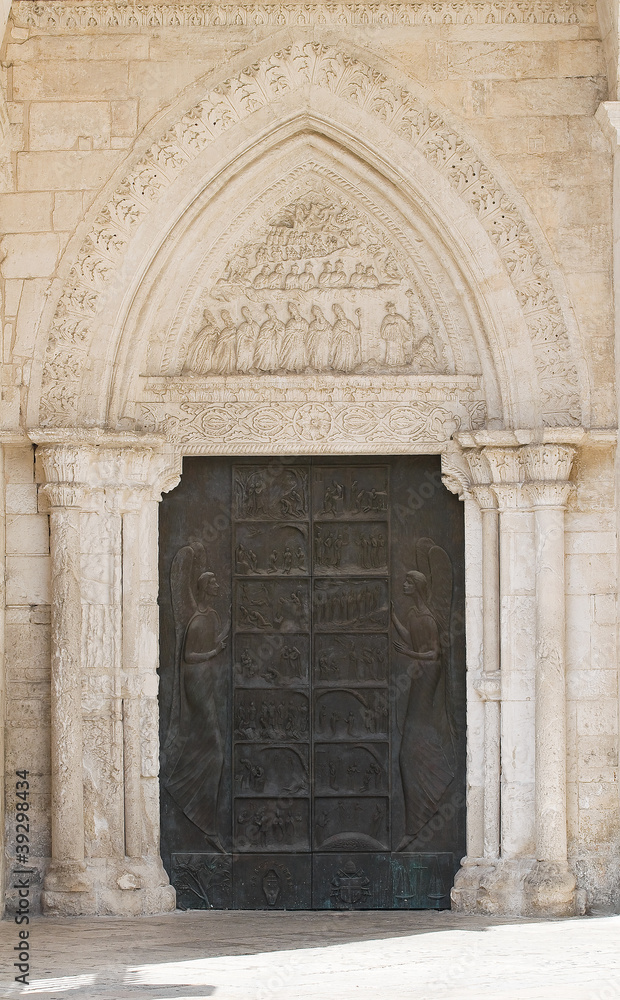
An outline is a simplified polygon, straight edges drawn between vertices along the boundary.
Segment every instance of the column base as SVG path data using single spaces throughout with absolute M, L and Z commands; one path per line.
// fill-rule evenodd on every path
M 564 917 L 577 915 L 581 908 L 574 875 L 567 864 L 540 862 L 532 858 L 506 859 L 464 858 L 458 873 L 451 893 L 452 909 L 458 912 L 474 914 L 552 917 Z
M 127 859 L 88 859 L 79 871 L 66 864 L 54 863 L 46 875 L 41 899 L 42 913 L 51 916 L 78 916 L 99 915 L 132 916 L 163 913 L 173 911 L 176 906 L 176 894 L 159 859 L 147 858 Z
M 528 904 L 529 915 L 536 916 L 559 917 L 574 916 L 578 913 L 577 888 L 575 876 L 566 863 L 537 861 L 525 879 L 525 893 Z

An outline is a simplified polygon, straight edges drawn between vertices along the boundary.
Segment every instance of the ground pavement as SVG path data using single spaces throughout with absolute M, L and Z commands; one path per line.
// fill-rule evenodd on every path
M 11 919 L 0 923 L 0 998 L 42 1000 L 268 1000 L 502 1000 L 620 1000 L 620 916 L 546 921 L 468 917 L 448 912 L 372 912 L 316 913 L 198 911 L 143 918 L 35 919 L 31 925 L 32 969 L 29 987 L 13 984 L 12 953 L 18 930 Z

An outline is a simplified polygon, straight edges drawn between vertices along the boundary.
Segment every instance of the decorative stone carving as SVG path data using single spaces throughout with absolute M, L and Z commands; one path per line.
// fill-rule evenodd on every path
M 561 24 L 596 25 L 596 9 L 593 3 L 553 2 L 547 3 L 537 0 L 502 3 L 491 0 L 454 2 L 438 5 L 428 0 L 412 3 L 276 3 L 243 4 L 233 3 L 204 3 L 138 4 L 118 2 L 83 3 L 79 4 L 47 2 L 33 4 L 28 0 L 18 0 L 13 7 L 12 17 L 19 27 L 72 28 L 91 28 L 95 26 L 121 30 L 170 26 L 190 28 L 249 25 L 296 26 L 314 24 L 338 25 L 447 24 Z
M 415 278 L 405 273 L 397 258 L 397 253 L 350 202 L 336 196 L 324 185 L 310 188 L 270 218 L 266 229 L 229 259 L 206 300 L 201 327 L 188 348 L 184 371 L 201 375 L 317 372 L 446 371 L 443 343 L 435 322 L 428 322 L 419 292 L 410 287 Z M 228 309 L 216 308 L 222 302 L 233 303 Z
M 142 829 L 157 828 L 157 816 L 147 780 L 154 781 L 158 767 L 142 768 L 142 760 L 157 751 L 157 720 L 153 705 L 156 694 L 156 657 L 146 656 L 140 617 L 151 605 L 153 626 L 147 646 L 156 654 L 156 579 L 152 588 L 140 573 L 140 552 L 149 516 L 156 512 L 157 489 L 178 479 L 178 461 L 166 454 L 161 437 L 85 431 L 38 432 L 31 432 L 38 445 L 37 461 L 43 480 L 42 498 L 50 505 L 52 565 L 52 794 L 53 800 L 52 867 L 45 880 L 44 907 L 48 912 L 94 913 L 113 906 L 117 912 L 171 909 L 175 901 L 149 834 L 144 838 Z M 131 903 L 122 896 L 126 890 L 143 890 L 140 899 Z M 156 533 L 152 518 L 150 542 L 155 545 Z
M 44 423 L 73 423 L 77 412 L 81 372 L 85 365 L 97 313 L 105 306 L 102 292 L 121 261 L 136 228 L 183 169 L 225 131 L 286 92 L 309 86 L 323 88 L 337 98 L 376 116 L 400 138 L 409 141 L 442 174 L 477 217 L 503 261 L 530 331 L 542 399 L 543 418 L 546 424 L 572 424 L 579 420 L 578 379 L 560 306 L 546 266 L 518 210 L 474 151 L 434 112 L 401 85 L 360 60 L 316 41 L 293 45 L 245 69 L 241 74 L 218 85 L 174 125 L 127 174 L 122 183 L 100 212 L 75 261 L 57 307 L 50 335 L 42 385 L 41 418 Z M 295 218 L 285 211 L 274 231 L 295 229 Z M 273 246 L 297 245 L 289 233 L 274 233 Z M 353 323 L 352 314 L 335 315 L 331 325 Z M 353 273 L 342 266 L 336 278 L 351 284 Z M 292 263 L 272 280 L 290 282 Z M 266 312 L 244 322 L 268 322 Z M 395 312 L 408 319 L 407 310 L 395 302 Z M 283 313 L 271 318 L 272 325 L 286 320 Z M 319 274 L 312 269 L 312 279 L 319 284 Z M 276 265 L 264 274 L 270 281 Z M 320 245 L 320 234 L 315 234 L 314 248 Z M 319 307 L 318 288 L 312 303 Z M 316 323 L 329 322 L 316 314 Z M 375 273 L 379 283 L 387 275 Z
M 445 405 L 434 402 L 405 403 L 369 402 L 363 404 L 306 402 L 250 405 L 246 403 L 205 404 L 188 402 L 161 407 L 146 403 L 141 406 L 141 423 L 166 434 L 167 439 L 189 454 L 203 453 L 206 446 L 212 454 L 238 454 L 251 449 L 255 452 L 282 454 L 303 447 L 308 454 L 337 449 L 363 454 L 376 449 L 378 442 L 385 453 L 394 453 L 411 448 L 414 443 L 423 451 L 433 451 L 471 420 L 462 407 Z

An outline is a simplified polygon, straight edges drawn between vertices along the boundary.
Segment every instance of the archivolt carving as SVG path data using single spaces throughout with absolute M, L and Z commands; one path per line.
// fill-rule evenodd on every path
M 298 43 L 255 64 L 216 87 L 159 140 L 133 168 L 101 212 L 81 248 L 58 305 L 49 342 L 42 389 L 41 422 L 74 422 L 78 405 L 80 367 L 86 364 L 94 316 L 102 306 L 103 291 L 112 272 L 117 268 L 135 229 L 186 165 L 227 129 L 283 94 L 308 85 L 324 88 L 339 99 L 364 109 L 418 149 L 452 185 L 463 200 L 473 209 L 495 246 L 507 270 L 524 313 L 531 335 L 542 398 L 543 419 L 550 425 L 579 421 L 578 381 L 560 306 L 545 265 L 518 210 L 469 146 L 442 119 L 401 86 L 358 59 L 318 42 Z
M 401 24 L 570 24 L 596 24 L 595 4 L 534 0 L 516 0 L 512 2 L 495 2 L 491 0 L 465 0 L 440 4 L 431 0 L 412 3 L 262 3 L 258 4 L 214 3 L 135 4 L 119 2 L 82 3 L 78 4 L 49 2 L 32 4 L 32 0 L 21 0 L 13 6 L 12 16 L 17 26 L 51 28 L 90 28 L 98 26 L 110 29 L 169 26 L 194 28 L 233 25 L 289 25 L 326 24 L 330 25 Z

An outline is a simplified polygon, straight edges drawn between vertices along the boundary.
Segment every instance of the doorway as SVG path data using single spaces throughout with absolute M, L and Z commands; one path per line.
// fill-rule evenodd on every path
M 292 909 L 400 909 L 448 907 L 453 878 L 465 849 L 465 692 L 463 505 L 442 486 L 439 457 L 418 456 L 379 458 L 186 458 L 180 486 L 162 500 L 160 512 L 160 675 L 162 856 L 182 908 Z

